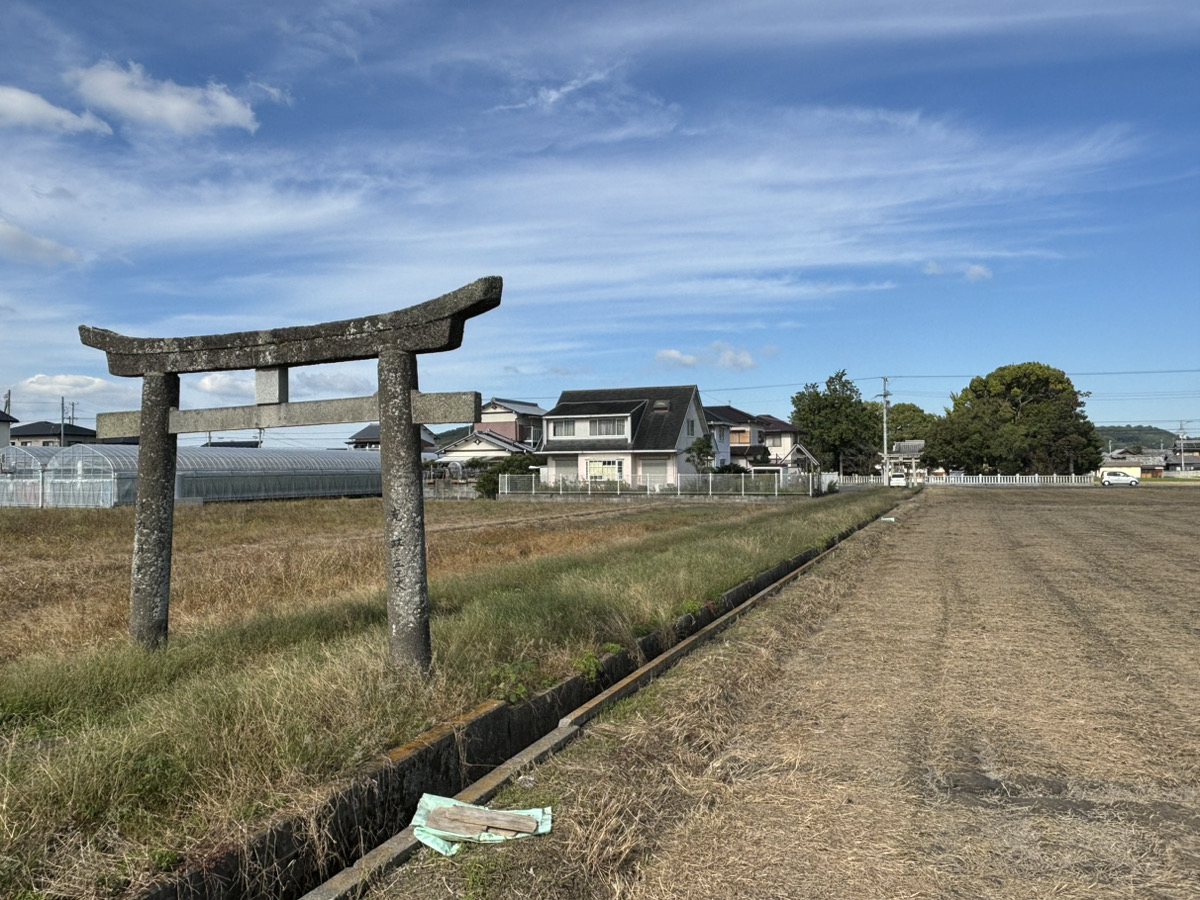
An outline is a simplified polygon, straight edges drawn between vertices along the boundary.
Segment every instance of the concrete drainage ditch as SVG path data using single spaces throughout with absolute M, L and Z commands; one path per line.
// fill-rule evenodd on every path
M 467 714 L 387 753 L 379 762 L 334 791 L 314 813 L 277 822 L 245 842 L 225 850 L 136 894 L 136 900 L 336 900 L 358 896 L 374 878 L 408 858 L 414 845 L 407 827 L 422 794 L 426 792 L 483 804 L 522 766 L 534 762 L 568 743 L 583 724 L 606 705 L 632 692 L 754 604 L 746 603 L 773 594 L 816 559 L 858 529 L 853 527 L 830 540 L 824 548 L 801 554 L 724 593 L 715 605 L 679 619 L 671 630 L 675 640 L 665 647 L 657 633 L 639 639 L 642 667 L 625 651 L 602 658 L 596 679 L 572 676 L 518 706 L 489 700 Z

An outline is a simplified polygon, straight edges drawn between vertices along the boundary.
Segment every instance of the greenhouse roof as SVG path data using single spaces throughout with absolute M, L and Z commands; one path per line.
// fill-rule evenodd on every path
M 281 471 L 307 472 L 352 471 L 379 471 L 381 467 L 380 454 L 373 451 L 180 447 L 177 452 L 177 472 L 202 471 Z M 58 452 L 53 463 L 55 467 L 81 459 L 105 459 L 114 471 L 137 471 L 139 447 L 130 445 L 77 444 Z
M 60 448 L 56 447 L 28 446 L 9 446 L 0 449 L 0 456 L 4 457 L 6 461 L 12 461 L 19 460 L 31 462 L 36 462 L 39 468 L 45 469 L 52 457 L 59 452 Z

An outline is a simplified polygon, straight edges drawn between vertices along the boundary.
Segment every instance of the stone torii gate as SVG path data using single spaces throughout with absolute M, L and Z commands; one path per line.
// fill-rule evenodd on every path
M 418 391 L 416 354 L 454 350 L 461 345 L 465 321 L 494 308 L 501 303 L 502 279 L 493 275 L 427 302 L 385 314 L 316 325 L 184 338 L 137 338 L 80 325 L 81 343 L 106 351 L 110 374 L 143 378 L 141 411 L 100 414 L 97 419 L 97 438 L 140 436 L 130 608 L 131 640 L 151 650 L 167 641 L 177 444 L 177 434 L 224 430 L 348 423 L 379 419 L 380 426 L 390 663 L 397 668 L 414 666 L 428 672 L 431 660 L 419 424 L 478 422 L 481 402 L 478 392 L 423 394 Z M 371 397 L 288 403 L 288 367 L 377 358 L 379 391 Z M 256 371 L 255 406 L 179 410 L 180 374 L 251 369 Z

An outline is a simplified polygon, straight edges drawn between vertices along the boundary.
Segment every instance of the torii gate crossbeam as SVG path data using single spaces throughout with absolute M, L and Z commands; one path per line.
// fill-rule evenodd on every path
M 136 643 L 153 650 L 167 641 L 177 441 L 177 434 L 242 428 L 344 423 L 380 419 L 390 662 L 397 668 L 414 666 L 425 672 L 431 663 L 419 431 L 420 424 L 479 421 L 481 399 L 479 393 L 421 394 L 418 389 L 416 354 L 451 350 L 461 346 L 465 321 L 500 305 L 503 280 L 492 275 L 436 299 L 386 314 L 317 325 L 185 338 L 138 338 L 80 325 L 81 342 L 106 352 L 111 374 L 143 378 L 141 412 L 100 414 L 97 421 L 97 438 L 139 436 L 139 463 L 130 609 L 130 636 Z M 369 359 L 378 359 L 379 393 L 371 397 L 289 404 L 286 373 L 291 366 Z M 256 369 L 256 406 L 200 410 L 179 410 L 179 374 L 248 369 Z

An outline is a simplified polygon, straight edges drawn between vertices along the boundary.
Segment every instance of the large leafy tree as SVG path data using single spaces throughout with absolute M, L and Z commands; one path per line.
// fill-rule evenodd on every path
M 926 439 L 924 459 L 929 465 L 963 470 L 971 474 L 988 473 L 1013 474 L 1063 474 L 1092 471 L 1101 464 L 1100 444 L 1093 426 L 1083 412 L 1083 397 L 1063 371 L 1034 361 L 1001 367 L 986 376 L 975 377 L 961 393 L 951 395 L 952 404 L 945 416 L 935 421 Z
M 888 414 L 888 438 L 890 442 L 927 439 L 934 422 L 939 418 L 935 415 L 927 412 L 918 405 L 906 402 L 889 405 Z
M 793 396 L 792 424 L 800 431 L 799 439 L 821 462 L 826 469 L 848 473 L 869 474 L 880 452 L 882 439 L 881 421 L 878 405 L 864 402 L 858 389 L 846 376 L 845 370 L 840 370 L 827 379 L 823 387 L 816 383 L 806 384 L 803 390 Z

